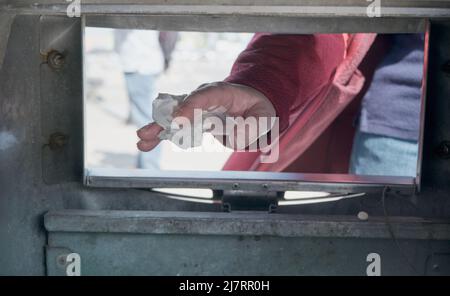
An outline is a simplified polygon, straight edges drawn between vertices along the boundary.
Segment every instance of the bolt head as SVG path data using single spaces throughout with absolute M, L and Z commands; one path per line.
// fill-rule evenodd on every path
M 64 64 L 65 63 L 65 59 L 64 55 L 61 52 L 54 50 L 50 52 L 49 52 L 47 56 L 47 61 L 48 65 L 52 68 L 57 69 L 61 68 Z

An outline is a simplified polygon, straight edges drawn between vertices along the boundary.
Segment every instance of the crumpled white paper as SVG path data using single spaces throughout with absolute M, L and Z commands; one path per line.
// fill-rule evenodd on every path
M 208 119 L 212 117 L 218 117 L 223 123 L 225 121 L 226 108 L 219 106 L 210 108 L 210 110 L 201 110 L 201 120 L 197 121 L 191 122 L 191 130 L 188 130 L 188 135 L 184 135 L 190 138 L 190 141 L 184 142 L 180 142 L 179 136 L 181 128 L 177 123 L 173 121 L 173 113 L 182 102 L 186 99 L 187 95 L 173 95 L 165 93 L 159 93 L 157 98 L 153 100 L 152 116 L 154 121 L 163 128 L 163 129 L 158 136 L 160 140 L 168 140 L 180 147 L 185 149 L 200 146 L 202 145 L 203 137 L 203 133 L 208 132 L 212 125 Z
M 159 93 L 157 98 L 153 100 L 152 107 L 152 116 L 154 121 L 163 128 L 163 131 L 158 135 L 161 140 L 168 139 L 169 141 L 177 130 L 172 130 L 176 128 L 172 128 L 173 114 L 175 110 L 181 102 L 183 102 L 187 95 L 173 95 L 165 93 Z

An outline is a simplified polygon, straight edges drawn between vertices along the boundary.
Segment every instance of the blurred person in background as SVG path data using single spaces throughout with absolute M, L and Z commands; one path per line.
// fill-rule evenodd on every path
M 164 71 L 168 69 L 178 36 L 178 32 L 161 32 L 145 30 L 115 30 L 115 48 L 119 55 L 121 62 L 127 88 L 130 105 L 130 109 L 127 122 L 135 125 L 139 127 L 147 124 L 152 121 L 152 101 L 158 95 L 155 86 L 156 80 Z M 148 153 L 138 152 L 137 168 L 160 170 L 161 148 L 160 146 Z

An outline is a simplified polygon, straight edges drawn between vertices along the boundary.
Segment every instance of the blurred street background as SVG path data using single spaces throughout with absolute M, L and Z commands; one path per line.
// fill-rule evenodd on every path
M 140 127 L 128 121 L 130 105 L 125 79 L 119 56 L 115 49 L 114 41 L 115 35 L 113 29 L 87 28 L 85 34 L 85 59 L 84 63 L 85 79 L 85 103 L 86 167 L 117 168 L 136 168 L 138 151 L 136 147 L 137 138 L 136 131 Z M 170 67 L 157 78 L 155 85 L 155 96 L 161 92 L 173 94 L 186 94 L 197 88 L 200 84 L 223 80 L 229 73 L 234 60 L 245 47 L 253 34 L 233 33 L 212 33 L 180 32 L 172 57 Z M 208 135 L 204 140 L 204 145 L 219 145 L 222 152 L 204 152 L 182 151 L 171 143 L 163 140 L 160 165 L 162 170 L 220 170 L 231 153 Z

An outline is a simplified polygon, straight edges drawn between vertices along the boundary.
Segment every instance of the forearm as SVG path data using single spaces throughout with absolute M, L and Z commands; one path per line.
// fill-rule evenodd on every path
M 285 129 L 288 125 L 289 115 L 292 109 L 305 103 L 317 89 L 321 87 L 328 81 L 343 58 L 345 50 L 344 40 L 341 34 L 330 35 L 326 34 L 320 35 L 282 35 L 256 34 L 246 49 L 239 56 L 233 66 L 230 76 L 224 80 L 228 82 L 245 85 L 253 88 L 266 96 L 272 103 L 280 120 L 280 130 Z

